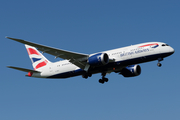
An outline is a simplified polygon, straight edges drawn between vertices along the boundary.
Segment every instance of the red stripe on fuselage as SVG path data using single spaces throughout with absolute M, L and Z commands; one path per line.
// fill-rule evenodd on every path
M 28 48 L 27 50 L 29 55 L 36 54 L 36 55 L 40 55 L 37 51 L 31 48 Z
M 145 47 L 155 45 L 159 45 L 156 43 L 152 44 L 148 44 L 140 46 L 138 47 Z

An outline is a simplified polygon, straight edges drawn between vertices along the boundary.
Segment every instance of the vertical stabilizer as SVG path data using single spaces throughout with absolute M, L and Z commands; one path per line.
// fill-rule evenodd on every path
M 29 45 L 25 44 L 25 46 L 27 50 L 29 56 L 31 60 L 33 68 L 35 69 L 33 70 L 39 71 L 43 71 L 43 67 L 44 68 L 50 63 L 51 63 L 48 59 L 43 56 L 36 48 Z

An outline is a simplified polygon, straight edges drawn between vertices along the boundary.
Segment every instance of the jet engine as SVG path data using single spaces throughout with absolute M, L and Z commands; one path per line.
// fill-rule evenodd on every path
M 131 65 L 127 67 L 122 69 L 121 74 L 125 77 L 132 77 L 137 76 L 141 74 L 141 67 L 138 65 Z
M 109 63 L 109 56 L 105 53 L 98 53 L 94 55 L 93 55 L 88 58 L 88 61 L 89 65 L 96 66 L 101 65 L 105 65 Z

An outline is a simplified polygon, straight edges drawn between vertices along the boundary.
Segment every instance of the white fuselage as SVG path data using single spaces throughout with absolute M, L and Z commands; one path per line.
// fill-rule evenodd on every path
M 157 60 L 160 58 L 162 58 L 166 57 L 170 55 L 174 52 L 174 49 L 166 44 L 161 42 L 147 42 L 149 43 L 144 43 L 116 49 L 101 52 L 99 53 L 104 53 L 108 54 L 110 60 L 111 60 L 107 65 L 94 68 L 90 69 L 90 72 L 93 74 L 103 72 L 100 70 L 105 69 L 106 69 L 106 73 L 115 71 L 119 71 L 124 67 L 129 66 L 127 65 L 137 64 L 150 61 Z M 42 77 L 46 78 L 50 77 L 55 78 L 64 78 L 71 77 L 84 74 L 85 71 L 81 69 L 75 65 L 69 62 L 69 60 L 62 60 L 64 61 L 59 61 L 54 63 L 50 63 L 49 65 L 44 67 L 42 72 L 40 73 L 35 73 L 31 76 L 34 77 Z M 92 54 L 88 56 L 91 56 L 95 54 Z

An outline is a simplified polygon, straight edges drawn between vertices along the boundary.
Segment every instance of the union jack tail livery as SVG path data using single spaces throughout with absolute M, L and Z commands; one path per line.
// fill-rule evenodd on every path
M 48 59 L 41 54 L 36 48 L 28 45 L 25 45 L 26 48 L 30 59 L 31 59 L 32 65 L 34 69 L 34 70 L 39 71 L 43 71 L 43 67 L 44 68 L 50 63 L 51 63 Z

